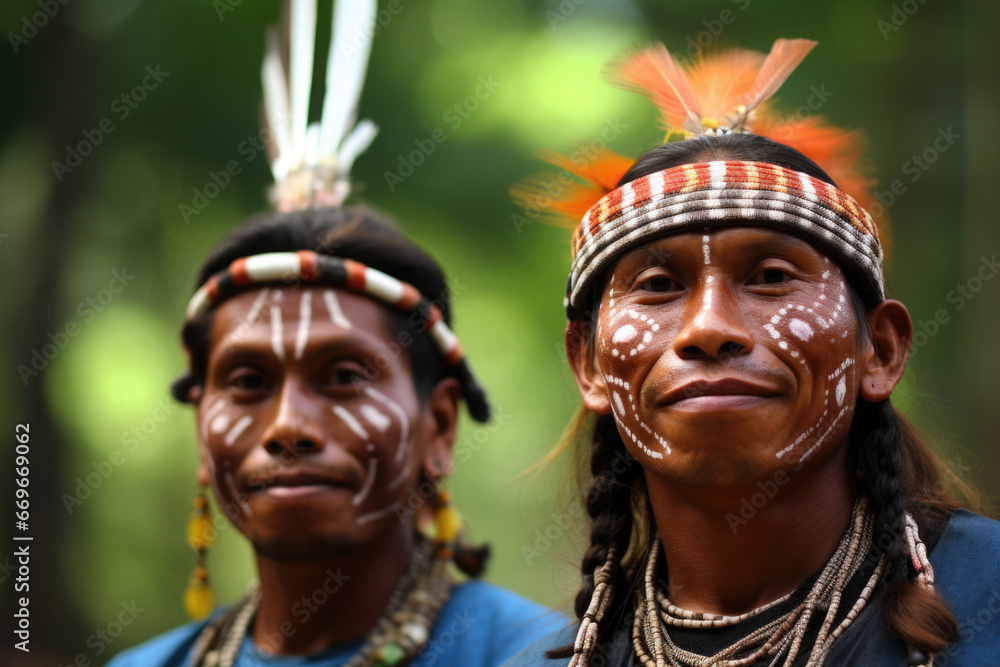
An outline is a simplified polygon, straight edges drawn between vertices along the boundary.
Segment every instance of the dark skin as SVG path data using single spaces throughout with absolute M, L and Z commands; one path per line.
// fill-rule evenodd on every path
M 903 374 L 913 332 L 908 312 L 900 302 L 888 299 L 866 311 L 869 340 L 863 340 L 851 308 L 844 275 L 836 263 L 803 239 L 770 229 L 733 226 L 661 237 L 625 253 L 607 274 L 592 349 L 579 324 L 571 324 L 566 335 L 568 357 L 586 408 L 598 415 L 613 414 L 626 447 L 643 468 L 651 505 L 668 565 L 669 596 L 674 604 L 693 611 L 729 614 L 745 613 L 791 592 L 829 559 L 846 528 L 857 496 L 855 475 L 848 460 L 847 436 L 858 397 L 874 403 L 888 398 Z M 744 506 L 756 493 L 763 506 Z
M 214 311 L 206 383 L 192 395 L 197 402 L 201 482 L 211 483 L 220 506 L 255 550 L 262 599 L 253 626 L 253 640 L 258 647 L 276 655 L 308 654 L 366 635 L 377 621 L 411 558 L 414 520 L 393 510 L 425 478 L 440 480 L 450 467 L 460 391 L 455 379 L 443 379 L 423 401 L 415 392 L 405 334 L 399 334 L 388 324 L 386 305 L 350 291 L 310 287 L 275 291 L 247 290 L 223 302 Z M 332 292 L 346 321 L 331 316 L 329 296 Z M 263 304 L 255 320 L 248 317 L 255 304 Z

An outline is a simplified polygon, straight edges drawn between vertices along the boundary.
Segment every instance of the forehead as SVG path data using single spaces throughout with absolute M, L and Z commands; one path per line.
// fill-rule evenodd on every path
M 827 258 L 826 254 L 801 237 L 775 229 L 743 225 L 732 225 L 701 228 L 660 236 L 627 251 L 616 261 L 615 266 L 627 263 L 676 260 L 695 258 L 703 261 L 707 256 L 713 260 L 740 260 L 753 259 L 772 254 L 800 255 L 813 258 Z M 707 242 L 712 255 L 706 255 L 704 246 Z
M 352 342 L 378 348 L 389 345 L 397 339 L 396 328 L 390 324 L 391 308 L 369 297 L 349 290 L 323 286 L 290 287 L 280 286 L 266 286 L 245 290 L 222 302 L 214 309 L 211 333 L 211 350 L 239 344 L 271 344 L 276 336 L 282 338 L 295 337 L 305 328 L 313 342 L 333 339 L 346 343 Z

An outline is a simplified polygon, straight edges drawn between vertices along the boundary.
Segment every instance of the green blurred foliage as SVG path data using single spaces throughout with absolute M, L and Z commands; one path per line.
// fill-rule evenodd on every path
M 998 247 L 992 218 L 967 212 L 977 206 L 975 193 L 995 189 L 993 157 L 974 132 L 996 95 L 997 78 L 976 77 L 977 63 L 996 55 L 995 46 L 973 39 L 988 3 L 925 3 L 891 30 L 894 4 L 861 0 L 810 4 L 786 0 L 616 2 L 609 0 L 399 0 L 400 13 L 383 12 L 360 112 L 380 124 L 382 132 L 354 169 L 361 200 L 386 211 L 445 265 L 457 288 L 456 329 L 501 416 L 493 426 L 461 425 L 452 490 L 476 538 L 494 544 L 489 579 L 551 605 L 564 605 L 577 587 L 576 563 L 586 541 L 565 462 L 518 477 L 553 447 L 579 400 L 563 358 L 561 301 L 568 261 L 568 231 L 536 224 L 517 228 L 506 188 L 516 179 L 544 168 L 532 155 L 542 147 L 570 152 L 618 126 L 612 149 L 635 156 L 663 139 L 649 102 L 611 87 L 602 79 L 602 65 L 625 49 L 659 39 L 681 55 L 694 43 L 767 49 L 776 37 L 811 37 L 821 43 L 781 90 L 778 106 L 792 113 L 819 87 L 831 93 L 819 111 L 836 123 L 866 130 L 880 190 L 901 178 L 906 188 L 890 208 L 896 245 L 889 275 L 890 293 L 906 302 L 916 322 L 946 308 L 950 320 L 920 349 L 895 397 L 920 427 L 948 447 L 943 452 L 965 479 L 997 494 L 996 434 L 990 422 L 998 401 L 994 336 L 1000 282 L 990 283 L 960 310 L 945 297 L 954 284 L 966 281 Z M 196 465 L 192 411 L 169 402 L 167 386 L 186 364 L 177 336 L 197 266 L 213 243 L 250 214 L 266 207 L 270 175 L 263 155 L 248 155 L 245 142 L 258 134 L 263 33 L 279 16 L 279 3 L 74 0 L 24 44 L 9 46 L 2 65 L 6 93 L 0 142 L 0 194 L 4 203 L 0 242 L 0 279 L 5 284 L 3 321 L 4 425 L 25 420 L 24 383 L 16 369 L 50 341 L 43 335 L 25 344 L 15 332 L 44 311 L 54 333 L 75 322 L 81 330 L 40 375 L 48 412 L 63 440 L 50 446 L 60 459 L 51 499 L 71 493 L 117 451 L 124 461 L 66 516 L 69 548 L 58 560 L 70 585 L 63 603 L 77 610 L 84 622 L 47 648 L 59 656 L 84 653 L 91 628 L 105 627 L 122 600 L 135 598 L 147 609 L 111 653 L 184 621 L 181 594 L 194 558 L 184 540 Z M 249 548 L 229 529 L 209 556 L 218 601 L 234 600 L 253 577 Z M 65 137 L 81 142 L 104 118 L 115 126 L 80 164 L 58 180 L 50 163 L 66 159 Z M 36 232 L 48 206 L 62 196 L 72 200 L 53 231 L 68 249 L 60 266 L 48 266 L 48 249 L 55 237 Z M 913 182 L 906 165 L 949 126 L 962 137 Z M 233 159 L 242 170 L 200 213 L 185 220 L 181 211 Z M 169 73 L 126 115 L 115 100 L 142 81 L 148 66 Z M 4 34 L 19 33 L 40 3 L 20 0 L 0 7 Z M 447 136 L 401 183 L 388 179 L 438 127 Z M 99 311 L 86 305 L 107 287 L 115 269 L 136 276 Z M 75 59 L 50 63 L 58 35 L 69 35 Z M 43 271 L 55 271 L 57 286 L 44 292 Z M 53 127 L 67 113 L 72 119 L 68 136 Z M 56 84 L 48 75 L 59 70 L 73 85 Z

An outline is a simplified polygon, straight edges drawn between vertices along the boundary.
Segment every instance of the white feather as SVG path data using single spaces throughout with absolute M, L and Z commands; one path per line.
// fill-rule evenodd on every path
M 278 31 L 273 29 L 268 32 L 266 52 L 262 70 L 265 114 L 277 148 L 277 153 L 271 164 L 272 172 L 276 181 L 283 180 L 287 172 L 286 166 L 292 151 L 289 113 L 288 86 L 281 60 Z
M 291 0 L 290 53 L 290 81 L 291 85 L 290 106 L 291 116 L 290 121 L 293 153 L 290 167 L 294 167 L 304 158 L 310 97 L 312 80 L 316 30 L 316 0 Z
M 355 117 L 368 63 L 375 27 L 377 0 L 340 0 L 335 4 L 332 34 L 328 59 L 325 96 L 321 124 L 321 149 L 324 156 L 334 156 Z
M 379 130 L 378 126 L 367 118 L 360 121 L 344 139 L 337 153 L 337 172 L 345 177 L 349 174 L 357 157 L 366 150 L 376 136 Z
M 304 152 L 303 161 L 306 166 L 313 167 L 317 165 L 321 158 L 321 154 L 319 142 L 320 132 L 320 128 L 318 123 L 314 123 L 308 126 L 306 134 L 305 150 Z

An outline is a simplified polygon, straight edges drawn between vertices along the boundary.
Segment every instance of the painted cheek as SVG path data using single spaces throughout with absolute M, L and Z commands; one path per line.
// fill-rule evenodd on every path
M 671 451 L 667 440 L 660 434 L 654 431 L 641 417 L 637 408 L 638 400 L 638 390 L 641 385 L 643 370 L 648 368 L 651 356 L 658 356 L 661 345 L 669 343 L 659 322 L 636 309 L 628 307 L 609 312 L 606 330 L 610 333 L 606 348 L 601 353 L 601 366 L 616 422 L 623 437 L 650 458 L 660 459 Z

